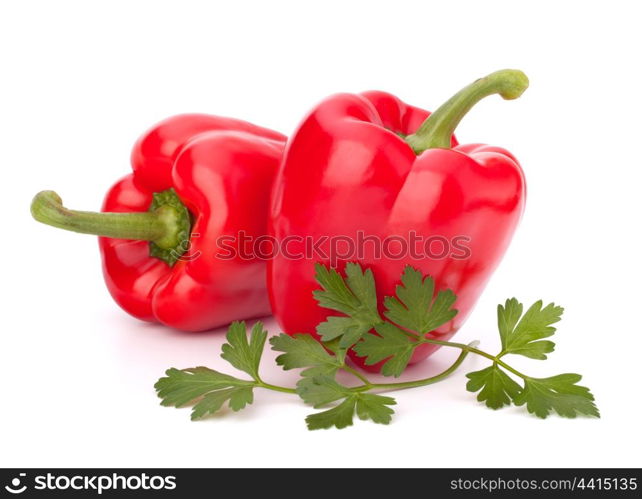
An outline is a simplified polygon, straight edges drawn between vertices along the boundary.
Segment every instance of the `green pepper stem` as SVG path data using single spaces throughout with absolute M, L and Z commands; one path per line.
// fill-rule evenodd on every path
M 477 80 L 461 90 L 452 97 L 427 118 L 415 133 L 407 136 L 406 140 L 416 154 L 420 154 L 424 151 L 431 148 L 451 148 L 451 138 L 456 128 L 462 119 L 478 101 L 495 93 L 507 100 L 517 99 L 528 87 L 528 78 L 522 71 L 507 69 L 497 71 Z
M 69 231 L 121 239 L 150 241 L 150 256 L 158 258 L 172 266 L 186 252 L 191 228 L 190 214 L 173 189 L 153 194 L 153 201 L 148 212 L 115 213 L 78 211 L 65 208 L 59 195 L 52 191 L 42 191 L 35 196 L 31 205 L 32 216 L 39 222 Z
M 167 233 L 169 228 L 166 222 L 160 214 L 152 212 L 104 213 L 70 210 L 64 207 L 60 196 L 53 191 L 42 191 L 35 196 L 31 205 L 32 216 L 39 222 L 59 228 L 75 232 L 114 238 L 151 241 L 163 239 Z
M 31 205 L 31 211 L 33 218 L 42 223 L 70 231 L 120 239 L 150 241 L 150 256 L 157 258 L 172 266 L 178 261 L 189 247 L 189 241 L 191 230 L 191 214 L 172 188 L 155 194 L 148 212 L 135 212 L 121 213 L 76 211 L 65 208 L 59 195 L 53 191 L 42 191 L 35 196 Z

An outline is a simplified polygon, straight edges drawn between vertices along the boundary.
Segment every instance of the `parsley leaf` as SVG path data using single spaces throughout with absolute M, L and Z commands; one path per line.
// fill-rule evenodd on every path
M 328 376 L 320 375 L 306 378 L 301 380 L 297 386 L 297 392 L 304 402 L 317 408 L 350 395 L 352 393 L 349 387 L 344 386 L 338 383 L 332 378 Z
M 224 403 L 228 402 L 229 408 L 236 412 L 242 409 L 247 405 L 253 403 L 253 391 L 252 387 L 236 387 L 207 393 L 194 407 L 191 416 L 192 420 L 200 419 L 209 414 L 213 414 L 221 409 Z
M 333 379 L 327 376 L 314 376 L 303 380 L 298 386 L 297 392 L 305 402 L 318 408 L 340 399 L 344 399 L 340 404 L 328 410 L 310 415 L 305 419 L 310 430 L 334 427 L 341 428 L 352 425 L 354 413 L 362 420 L 369 419 L 378 424 L 388 424 L 394 411 L 388 406 L 397 404 L 393 398 L 384 396 L 359 392 L 338 383 Z
M 205 367 L 197 367 L 181 370 L 173 368 L 166 371 L 166 377 L 160 378 L 155 385 L 158 395 L 161 399 L 161 405 L 179 407 L 195 402 L 191 418 L 195 420 L 219 410 L 225 402 L 229 400 L 229 407 L 234 411 L 240 410 L 253 401 L 253 395 L 252 390 L 255 383 L 236 378 Z
M 252 329 L 249 341 L 245 322 L 233 322 L 228 329 L 227 336 L 228 343 L 223 345 L 221 357 L 236 368 L 249 374 L 256 381 L 246 381 L 203 367 L 199 367 L 180 370 L 173 368 L 166 371 L 166 377 L 159 379 L 155 386 L 162 405 L 179 407 L 194 402 L 191 418 L 195 420 L 219 411 L 226 402 L 232 411 L 239 411 L 253 402 L 253 388 L 256 382 L 260 382 L 258 371 L 261 357 L 267 336 L 267 332 L 261 322 L 257 322 Z
M 385 322 L 379 324 L 375 327 L 377 334 L 369 334 L 364 336 L 362 340 L 356 344 L 353 348 L 356 354 L 361 357 L 366 357 L 365 361 L 366 365 L 373 365 L 386 359 L 389 359 L 383 364 L 381 372 L 384 376 L 391 376 L 398 377 L 405 369 L 411 357 L 414 349 L 419 344 L 406 333 L 393 324 Z
M 339 358 L 328 353 L 324 347 L 310 335 L 302 334 L 298 334 L 294 336 L 289 336 L 285 334 L 281 334 L 271 338 L 270 343 L 274 351 L 285 352 L 276 358 L 276 363 L 286 370 L 304 367 L 308 368 L 301 373 L 302 376 L 310 376 L 322 374 L 333 376 L 342 365 Z
M 306 416 L 306 423 L 309 430 L 324 429 L 328 429 L 334 427 L 338 429 L 342 429 L 353 425 L 353 419 L 356 402 L 354 398 L 348 397 L 342 403 L 329 410 Z
M 477 401 L 484 402 L 486 406 L 492 409 L 498 409 L 511 404 L 511 402 L 522 390 L 521 386 L 511 378 L 494 362 L 492 365 L 482 370 L 469 373 L 466 375 L 469 379 L 465 389 L 471 392 L 481 391 L 477 396 Z
M 543 339 L 551 336 L 556 330 L 550 325 L 559 321 L 564 309 L 551 303 L 544 308 L 541 300 L 536 302 L 522 315 L 523 305 L 513 297 L 498 307 L 498 325 L 502 346 L 502 352 L 495 357 L 492 365 L 485 369 L 467 374 L 469 380 L 466 386 L 467 390 L 473 392 L 481 391 L 476 398 L 495 410 L 512 403 L 518 406 L 526 405 L 528 412 L 544 419 L 554 411 L 562 417 L 574 418 L 579 414 L 599 417 L 599 412 L 594 403 L 594 398 L 588 388 L 576 384 L 581 380 L 580 374 L 568 373 L 546 378 L 533 378 L 517 372 L 498 359 L 508 353 L 523 355 L 530 358 L 545 360 L 546 354 L 553 351 L 554 343 Z M 520 386 L 501 369 L 498 363 L 523 379 L 524 387 Z
M 236 368 L 249 374 L 256 381 L 260 380 L 258 372 L 261 357 L 267 336 L 267 332 L 264 328 L 262 322 L 257 322 L 252 329 L 249 342 L 245 322 L 240 322 L 236 321 L 229 326 L 226 338 L 228 342 L 222 346 L 222 352 L 221 357 Z
M 268 333 L 260 322 L 256 323 L 249 335 L 244 321 L 230 324 L 221 357 L 236 368 L 250 375 L 254 380 L 244 380 L 204 367 L 168 370 L 155 386 L 163 406 L 193 405 L 192 419 L 198 419 L 217 412 L 226 405 L 233 411 L 238 411 L 253 403 L 253 388 L 260 388 L 298 395 L 305 402 L 318 409 L 331 403 L 333 407 L 308 416 L 306 420 L 309 430 L 335 427 L 340 429 L 353 425 L 354 417 L 382 424 L 390 423 L 396 401 L 392 398 L 370 393 L 374 390 L 424 386 L 439 381 L 454 372 L 471 352 L 493 362 L 484 369 L 467 374 L 467 390 L 477 394 L 477 400 L 494 410 L 514 403 L 541 418 L 546 418 L 554 412 L 564 417 L 573 418 L 579 415 L 600 416 L 589 388 L 578 385 L 581 375 L 569 373 L 547 378 L 533 378 L 517 371 L 499 358 L 508 354 L 517 354 L 536 359 L 546 359 L 546 355 L 554 350 L 554 342 L 545 339 L 555 334 L 554 324 L 560 320 L 564 309 L 552 303 L 545 306 L 541 300 L 535 303 L 524 313 L 524 306 L 513 297 L 498 307 L 498 326 L 502 348 L 500 353 L 494 356 L 477 348 L 477 342 L 465 344 L 427 338 L 428 334 L 454 318 L 457 312 L 453 307 L 457 297 L 448 289 L 435 294 L 435 281 L 407 265 L 393 296 L 384 298 L 385 313 L 380 316 L 373 273 L 356 263 L 347 263 L 344 276 L 331 269 L 317 264 L 317 279 L 322 288 L 313 293 L 320 305 L 345 315 L 330 317 L 316 327 L 324 343 L 306 334 L 290 336 L 281 334 L 270 339 L 273 350 L 280 352 L 275 361 L 286 370 L 302 368 L 296 388 L 275 385 L 262 381 L 259 375 L 259 366 Z M 460 355 L 450 367 L 436 376 L 405 383 L 374 383 L 344 362 L 350 348 L 369 365 L 381 364 L 383 375 L 398 377 L 407 366 L 417 345 L 430 343 L 461 349 Z M 352 374 L 363 383 L 355 387 L 344 386 L 336 380 L 339 369 Z M 515 381 L 509 374 L 519 377 L 524 386 Z
M 340 337 L 340 348 L 347 348 L 355 343 L 376 324 L 381 321 L 377 307 L 377 299 L 374 279 L 372 271 L 368 269 L 364 271 L 358 263 L 347 263 L 345 269 L 345 279 L 335 270 L 320 264 L 316 264 L 316 279 L 323 289 L 314 291 L 314 296 L 320 306 L 346 314 L 349 317 L 338 317 L 332 316 L 317 326 L 317 333 L 321 336 L 323 341 L 329 341 Z
M 383 375 L 398 377 L 406 367 L 417 344 L 412 338 L 426 334 L 449 321 L 457 314 L 457 310 L 451 308 L 457 297 L 449 290 L 440 291 L 435 297 L 435 283 L 431 277 L 423 275 L 411 266 L 406 266 L 401 278 L 402 284 L 396 287 L 396 297 L 385 297 L 386 318 L 394 323 L 383 321 L 378 312 L 375 284 L 371 270 L 363 271 L 359 264 L 347 263 L 345 271 L 345 280 L 337 271 L 318 264 L 316 278 L 323 289 L 315 292 L 315 297 L 321 306 L 341 312 L 349 316 L 332 316 L 316 327 L 324 342 L 339 339 L 339 348 L 353 347 L 358 356 L 366 357 L 366 364 L 371 365 L 386 360 L 382 368 Z M 412 331 L 406 333 L 395 324 Z M 374 328 L 377 334 L 366 334 Z
M 523 305 L 515 298 L 511 298 L 506 300 L 504 307 L 500 303 L 497 307 L 498 326 L 502 347 L 502 349 L 506 348 L 507 338 L 513 331 L 523 312 Z
M 395 399 L 391 397 L 373 394 L 361 393 L 355 395 L 357 402 L 356 408 L 359 419 L 364 420 L 369 419 L 378 424 L 389 424 L 391 420 L 391 416 L 394 414 L 394 410 L 389 407 L 391 405 L 396 405 Z
M 384 303 L 386 309 L 385 316 L 393 322 L 405 328 L 423 335 L 439 327 L 454 318 L 458 311 L 451 308 L 457 298 L 451 290 L 442 290 L 434 298 L 435 282 L 430 276 L 423 277 L 419 271 L 408 265 L 406 266 L 402 275 L 402 285 L 396 286 L 396 297 L 386 297 Z
M 373 325 L 371 322 L 361 320 L 355 317 L 349 317 L 329 316 L 325 321 L 317 325 L 316 331 L 321 337 L 324 342 L 339 338 L 339 346 L 342 348 L 347 348 L 354 344 L 366 333 L 372 329 Z
M 536 302 L 522 315 L 522 304 L 513 298 L 506 301 L 505 306 L 498 305 L 498 324 L 502 345 L 502 351 L 498 357 L 508 354 L 516 354 L 535 359 L 543 360 L 547 358 L 546 354 L 554 351 L 555 345 L 552 341 L 542 339 L 552 336 L 556 329 L 550 325 L 560 321 L 564 309 L 551 303 L 542 309 L 544 303 L 540 300 Z
M 547 378 L 526 378 L 524 390 L 514 398 L 515 404 L 519 406 L 526 404 L 528 412 L 534 414 L 538 417 L 545 418 L 553 411 L 563 417 L 574 418 L 580 413 L 589 416 L 600 417 L 599 411 L 595 405 L 593 396 L 588 388 L 576 384 L 583 378 L 579 374 L 567 373 Z
M 338 405 L 328 410 L 307 416 L 306 421 L 309 430 L 321 429 L 325 429 L 333 427 L 340 429 L 352 425 L 355 412 L 355 409 L 359 419 L 364 420 L 371 419 L 374 423 L 383 424 L 389 424 L 394 411 L 389 406 L 396 404 L 396 401 L 390 397 L 372 394 L 353 392 Z

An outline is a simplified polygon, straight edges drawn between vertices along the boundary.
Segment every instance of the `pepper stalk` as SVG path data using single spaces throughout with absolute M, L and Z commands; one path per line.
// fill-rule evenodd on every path
M 31 213 L 34 219 L 42 223 L 69 231 L 111 238 L 146 241 L 150 241 L 150 256 L 161 259 L 171 266 L 182 256 L 187 249 L 191 230 L 191 217 L 188 210 L 173 189 L 153 194 L 153 200 L 147 212 L 114 213 L 110 212 L 94 212 L 71 210 L 63 205 L 61 197 L 55 191 L 42 191 L 35 196 L 31 205 Z
M 450 148 L 452 135 L 460 122 L 476 103 L 488 96 L 498 94 L 506 100 L 512 100 L 518 98 L 527 89 L 529 82 L 527 76 L 520 70 L 505 69 L 497 71 L 477 80 L 461 90 L 443 104 L 425 120 L 415 133 L 408 135 L 405 139 L 417 155 L 430 148 Z

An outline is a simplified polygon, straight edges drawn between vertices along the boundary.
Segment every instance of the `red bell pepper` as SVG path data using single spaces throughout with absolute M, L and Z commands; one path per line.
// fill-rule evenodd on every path
M 266 263 L 260 259 L 217 258 L 217 238 L 228 234 L 235 237 L 241 230 L 254 237 L 266 234 L 270 188 L 281 157 L 286 138 L 279 133 L 238 120 L 198 114 L 187 114 L 169 118 L 148 131 L 135 145 L 132 155 L 133 172 L 116 183 L 107 194 L 102 207 L 103 213 L 78 212 L 64 208 L 60 197 L 52 191 L 43 191 L 34 198 L 31 211 L 35 219 L 50 225 L 77 232 L 99 235 L 104 275 L 110 293 L 122 308 L 139 319 L 161 323 L 182 330 L 196 331 L 214 328 L 238 319 L 268 315 L 270 310 L 265 283 Z
M 503 70 L 478 80 L 459 92 L 432 114 L 404 103 L 392 95 L 381 92 L 336 95 L 325 100 L 308 115 L 291 138 L 275 185 L 271 217 L 271 232 L 278 243 L 290 237 L 289 252 L 294 253 L 297 238 L 314 237 L 317 241 L 326 240 L 319 248 L 332 252 L 332 237 L 355 241 L 369 237 L 358 258 L 363 266 L 372 270 L 380 296 L 393 295 L 404 267 L 409 264 L 435 279 L 437 290 L 449 288 L 458 296 L 455 306 L 459 311 L 453 320 L 427 335 L 446 341 L 461 327 L 505 251 L 522 213 L 525 199 L 525 183 L 522 171 L 515 157 L 504 149 L 481 144 L 457 145 L 452 136 L 456 126 L 476 102 L 489 95 L 498 93 L 505 99 L 515 99 L 529 86 L 526 76 L 521 71 Z M 326 264 L 336 257 L 291 259 L 279 254 L 269 263 L 268 276 L 273 313 L 287 334 L 308 333 L 316 337 L 315 326 L 334 313 L 319 307 L 314 298 L 316 261 Z M 381 241 L 392 235 L 406 237 L 412 232 L 427 239 L 438 234 L 442 242 L 465 238 L 469 250 L 439 258 L 416 258 L 409 254 L 377 255 L 372 237 Z M 438 347 L 432 344 L 419 346 L 410 362 L 416 362 L 429 356 Z M 356 257 L 337 259 L 339 269 Z M 352 359 L 362 366 L 362 361 L 351 352 Z

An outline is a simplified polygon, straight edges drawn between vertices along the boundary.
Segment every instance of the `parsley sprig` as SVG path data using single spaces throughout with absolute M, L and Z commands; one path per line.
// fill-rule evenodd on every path
M 458 311 L 453 308 L 457 298 L 451 290 L 437 290 L 433 279 L 408 266 L 404 270 L 394 295 L 383 298 L 384 312 L 380 314 L 374 277 L 370 269 L 364 270 L 358 263 L 347 263 L 343 275 L 318 263 L 315 278 L 321 287 L 313 294 L 320 306 L 342 314 L 330 316 L 315 328 L 321 342 L 306 334 L 272 336 L 269 341 L 273 350 L 281 353 L 275 360 L 284 370 L 301 369 L 296 387 L 284 387 L 264 382 L 258 372 L 268 334 L 260 321 L 253 325 L 249 336 L 245 322 L 235 322 L 229 328 L 221 357 L 237 369 L 247 374 L 250 379 L 239 379 L 205 367 L 168 370 L 155 386 L 163 405 L 179 407 L 192 404 L 192 419 L 198 419 L 222 410 L 226 404 L 233 411 L 239 411 L 253 402 L 254 388 L 261 388 L 298 395 L 304 402 L 322 411 L 310 415 L 305 419 L 309 430 L 352 426 L 354 417 L 388 425 L 394 413 L 395 398 L 374 393 L 425 386 L 441 381 L 459 368 L 470 353 L 492 361 L 488 367 L 467 374 L 467 390 L 477 394 L 477 399 L 491 409 L 498 409 L 509 405 L 524 406 L 529 413 L 544 419 L 554 412 L 563 417 L 573 418 L 579 415 L 600 417 L 589 388 L 578 385 L 581 375 L 568 373 L 545 378 L 530 377 L 515 369 L 504 360 L 508 355 L 519 355 L 543 361 L 556 345 L 549 339 L 557 330 L 551 325 L 560 321 L 564 309 L 552 303 L 544 306 L 542 301 L 536 302 L 524 312 L 522 304 L 513 297 L 498 307 L 498 327 L 501 343 L 500 353 L 493 355 L 479 349 L 477 340 L 468 344 L 439 340 L 435 330 L 448 327 Z M 436 376 L 405 382 L 373 383 L 362 373 L 347 363 L 347 352 L 351 349 L 369 365 L 382 363 L 381 374 L 397 378 L 406 368 L 416 348 L 425 343 L 459 349 L 461 353 L 452 365 Z M 339 382 L 336 375 L 340 370 L 353 375 L 360 383 L 353 386 Z

